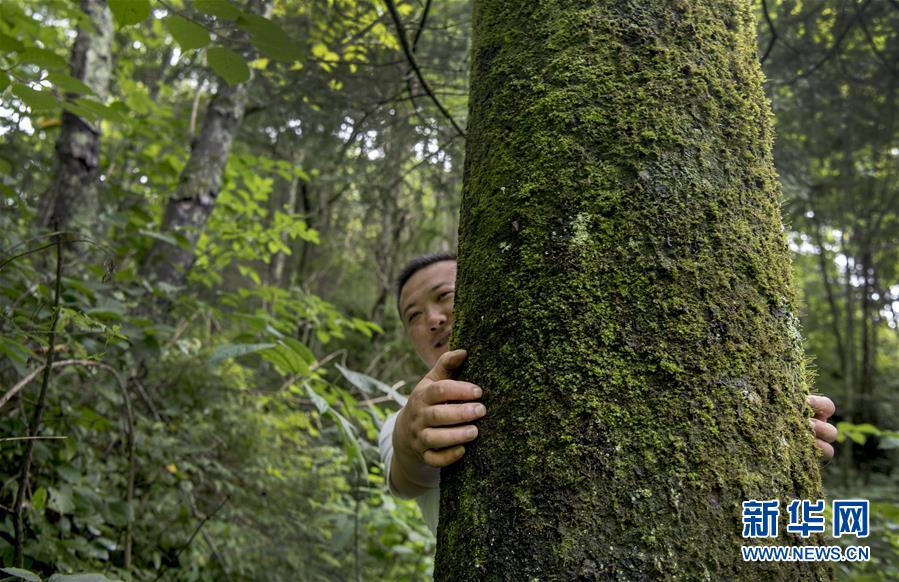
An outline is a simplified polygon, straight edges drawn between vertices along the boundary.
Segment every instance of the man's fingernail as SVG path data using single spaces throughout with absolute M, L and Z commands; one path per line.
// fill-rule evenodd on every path
M 473 390 L 474 398 L 479 398 L 481 397 L 483 392 L 481 388 L 477 387 L 476 386 Z
M 487 413 L 486 412 L 486 408 L 483 404 L 479 404 L 475 406 L 474 411 L 477 416 L 482 416 Z
M 816 424 L 815 424 L 814 420 L 810 419 L 809 418 L 809 423 L 813 429 L 816 428 Z

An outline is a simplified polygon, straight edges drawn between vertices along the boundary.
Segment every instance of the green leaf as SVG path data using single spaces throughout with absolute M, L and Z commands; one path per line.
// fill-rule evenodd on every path
M 119 26 L 126 26 L 136 24 L 141 22 L 149 16 L 151 8 L 148 0 L 109 0 L 108 4 Z
M 73 103 L 67 102 L 63 104 L 63 108 L 75 114 L 88 119 L 104 119 L 116 122 L 126 122 L 127 118 L 119 111 L 109 106 L 103 104 L 95 100 L 86 98 L 78 98 Z
M 238 269 L 240 274 L 244 276 L 248 277 L 257 285 L 261 285 L 262 283 L 261 279 L 257 271 L 251 267 L 244 265 L 238 265 Z
M 65 73 L 57 72 L 52 72 L 47 77 L 46 79 L 63 91 L 69 93 L 94 95 L 94 91 L 90 87 L 80 80 Z
M 18 52 L 24 49 L 23 43 L 17 39 L 0 32 L 0 51 L 7 52 Z
M 312 389 L 312 387 L 306 382 L 305 387 L 308 395 L 316 408 L 320 414 L 324 414 L 330 410 L 330 406 L 324 398 Z
M 276 344 L 268 343 L 262 343 L 258 344 L 225 344 L 217 346 L 209 360 L 210 364 L 215 365 L 225 360 L 248 354 L 270 349 L 276 347 Z
M 57 102 L 54 96 L 48 91 L 37 91 L 25 85 L 19 83 L 15 83 L 12 88 L 12 93 L 19 98 L 34 111 L 54 109 L 57 105 Z
M 170 33 L 183 50 L 192 50 L 207 47 L 210 43 L 210 34 L 200 26 L 180 16 L 172 15 L 164 20 L 164 24 Z
M 23 579 L 29 582 L 41 582 L 41 578 L 36 574 L 27 570 L 22 569 L 13 567 L 6 567 L 4 568 L 0 568 L 0 572 L 1 571 L 12 576 L 18 577 L 19 579 Z
M 274 364 L 281 373 L 288 374 L 307 375 L 310 373 L 309 366 L 305 360 L 295 351 L 282 343 L 260 353 L 262 357 Z
M 29 357 L 34 357 L 33 353 L 27 346 L 8 337 L 0 336 L 0 353 L 4 354 L 12 360 L 19 363 L 25 364 Z M 8 162 L 2 160 L 6 165 L 8 171 L 10 169 Z
M 66 60 L 52 51 L 45 49 L 34 47 L 28 47 L 20 53 L 20 62 L 36 65 L 41 68 L 50 69 L 55 69 L 59 68 L 64 69 L 68 66 Z
M 337 363 L 336 367 L 345 378 L 352 384 L 361 390 L 364 394 L 368 395 L 375 390 L 382 392 L 388 395 L 395 401 L 401 405 L 405 405 L 407 398 L 386 384 L 376 379 L 361 373 L 353 371 Z
M 141 235 L 161 241 L 176 247 L 181 246 L 176 238 L 170 234 L 160 232 L 150 231 L 141 229 L 137 231 Z
M 301 48 L 293 42 L 284 30 L 276 23 L 266 18 L 251 14 L 242 14 L 237 22 L 237 26 L 245 30 L 251 34 L 251 42 L 263 55 L 276 60 L 291 62 L 301 59 L 303 55 Z
M 250 75 L 250 71 L 246 63 L 242 57 L 230 49 L 223 47 L 214 47 L 207 50 L 207 60 L 212 69 L 230 85 L 238 84 L 249 79 Z
M 0 93 L 4 90 L 10 85 L 11 81 L 8 75 L 4 73 L 0 72 Z
M 47 507 L 59 513 L 70 513 L 74 511 L 75 505 L 71 495 L 71 491 L 69 487 L 64 485 L 59 489 L 49 488 L 49 494 L 50 498 Z
M 282 340 L 284 344 L 291 348 L 296 353 L 308 364 L 312 364 L 316 359 L 312 351 L 305 345 L 299 341 L 293 338 L 287 337 Z
M 31 499 L 31 503 L 34 508 L 38 511 L 43 511 L 46 503 L 47 497 L 47 490 L 43 487 L 39 487 L 35 492 Z
M 65 482 L 77 484 L 81 482 L 82 478 L 81 472 L 73 467 L 66 465 L 62 465 L 57 468 L 58 474 L 62 477 Z
M 207 14 L 221 18 L 230 19 L 236 19 L 242 14 L 241 10 L 226 0 L 194 0 L 193 5 L 194 9 L 198 10 Z

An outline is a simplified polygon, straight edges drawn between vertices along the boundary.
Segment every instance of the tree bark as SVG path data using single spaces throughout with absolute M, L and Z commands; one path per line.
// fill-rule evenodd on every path
M 248 99 L 248 92 L 253 79 L 253 69 L 248 81 L 232 86 L 222 81 L 207 107 L 203 124 L 199 134 L 192 145 L 190 157 L 181 174 L 178 186 L 166 206 L 161 231 L 177 233 L 186 239 L 185 246 L 175 246 L 162 241 L 156 241 L 143 263 L 142 272 L 152 282 L 179 286 L 184 284 L 187 275 L 195 260 L 196 244 L 214 207 L 223 184 L 224 170 L 236 135 L 242 122 Z M 249 7 L 253 13 L 267 17 L 271 9 L 271 0 L 254 0 Z M 251 61 L 255 52 L 251 46 L 245 50 L 244 57 Z M 248 34 L 241 34 L 242 40 L 249 41 Z
M 60 132 L 55 145 L 56 166 L 52 184 L 40 199 L 38 220 L 42 226 L 64 230 L 74 218 L 93 226 L 96 219 L 98 205 L 97 192 L 100 158 L 100 126 L 67 111 L 63 111 Z M 108 96 L 109 82 L 112 72 L 112 48 L 113 28 L 111 11 L 104 0 L 81 0 L 80 5 L 82 11 L 89 17 L 93 30 L 79 27 L 70 58 L 71 75 L 83 82 L 95 92 L 97 97 L 102 101 Z
M 794 288 L 779 204 L 779 186 L 771 157 L 772 129 L 756 52 L 754 15 L 749 1 L 723 0 L 625 3 L 474 0 L 472 74 L 453 344 L 470 352 L 461 377 L 482 386 L 488 412 L 461 462 L 443 471 L 436 580 L 827 579 L 830 568 L 819 563 L 744 563 L 741 544 L 818 544 L 821 537 L 743 540 L 740 503 L 750 499 L 780 499 L 783 517 L 790 498 L 821 499 L 820 478 L 805 398 L 808 390 Z

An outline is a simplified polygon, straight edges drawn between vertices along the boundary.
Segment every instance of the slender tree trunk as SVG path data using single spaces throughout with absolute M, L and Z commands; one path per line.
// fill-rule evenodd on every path
M 178 286 L 184 284 L 187 274 L 194 263 L 196 244 L 214 207 L 222 186 L 224 171 L 234 140 L 242 122 L 247 103 L 249 89 L 253 79 L 251 70 L 251 79 L 233 86 L 220 80 L 219 87 L 208 105 L 201 130 L 192 145 L 190 157 L 181 174 L 178 186 L 166 206 L 161 231 L 181 234 L 188 243 L 183 246 L 176 246 L 160 241 L 156 242 L 142 265 L 143 275 L 154 282 Z M 256 14 L 267 16 L 271 9 L 271 0 L 253 0 L 249 9 Z M 247 49 L 245 57 L 251 58 L 252 49 Z M 243 40 L 248 40 L 248 35 L 243 35 Z
M 275 257 L 273 261 L 272 276 L 270 283 L 280 287 L 287 287 L 287 282 L 285 279 L 285 268 L 287 261 L 287 254 L 283 252 L 279 252 Z M 300 178 L 294 176 L 290 183 L 287 200 L 285 204 L 290 213 L 297 213 L 297 202 Z M 289 247 L 292 243 L 286 234 L 281 236 L 283 241 Z M 276 207 L 271 209 L 272 215 L 281 208 Z
M 90 226 L 94 224 L 98 207 L 97 192 L 100 158 L 100 126 L 65 110 L 62 115 L 61 129 L 55 145 L 56 166 L 52 184 L 42 197 L 39 209 L 39 220 L 42 226 L 64 229 L 76 218 Z M 105 100 L 108 94 L 109 82 L 112 72 L 112 48 L 113 28 L 111 12 L 104 0 L 81 0 L 80 5 L 82 11 L 88 16 L 92 29 L 79 28 L 70 59 L 71 75 L 83 82 L 94 91 L 100 100 Z
M 782 535 L 776 540 L 743 540 L 740 503 L 750 499 L 821 498 L 818 464 L 804 400 L 808 390 L 794 288 L 778 201 L 779 188 L 771 157 L 772 130 L 756 53 L 754 15 L 749 1 L 607 3 L 474 0 L 471 91 L 453 344 L 470 351 L 461 377 L 483 386 L 488 414 L 479 424 L 479 437 L 460 462 L 443 471 L 436 580 L 475 580 L 826 579 L 830 568 L 818 563 L 744 563 L 739 546 L 752 543 L 815 544 L 821 540 Z
M 845 284 L 846 322 L 845 342 L 847 358 L 847 364 L 845 380 L 846 400 L 845 415 L 854 422 L 859 422 L 858 413 L 858 408 L 855 397 L 857 391 L 856 378 L 857 360 L 855 334 L 855 295 L 852 281 L 855 268 L 854 256 L 850 244 L 851 239 L 849 235 L 844 233 L 841 237 L 841 245 L 847 263 L 844 270 Z
M 846 377 L 846 355 L 841 330 L 839 309 L 829 272 L 833 262 L 828 256 L 822 231 L 820 218 L 815 211 L 812 218 L 813 226 L 813 235 L 819 250 L 817 258 L 819 268 L 824 285 L 831 316 L 832 330 L 834 334 L 837 354 L 840 367 L 841 379 Z
M 401 123 L 395 122 L 382 132 L 382 144 L 385 154 L 383 162 L 379 168 L 378 175 L 379 183 L 376 187 L 376 194 L 378 198 L 366 223 L 377 220 L 379 224 L 378 241 L 373 250 L 377 288 L 377 295 L 369 314 L 370 319 L 377 322 L 383 322 L 385 309 L 388 305 L 396 273 L 396 260 L 405 224 L 405 210 L 398 204 L 405 185 L 402 179 L 403 169 L 402 163 L 412 146 L 410 137 Z
M 871 394 L 871 379 L 870 375 L 871 367 L 870 334 L 871 304 L 870 272 L 871 255 L 866 243 L 861 258 L 862 289 L 860 326 L 861 354 L 859 386 L 861 416 L 865 422 L 877 423 L 873 413 Z

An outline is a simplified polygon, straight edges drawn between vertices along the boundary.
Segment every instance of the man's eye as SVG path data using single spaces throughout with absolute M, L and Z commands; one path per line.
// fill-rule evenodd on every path
M 455 292 L 452 291 L 448 291 L 441 293 L 438 298 L 441 300 L 442 300 L 450 296 Z
M 417 313 L 412 314 L 409 319 L 408 322 L 411 323 L 417 319 L 420 314 L 420 312 L 415 312 Z

